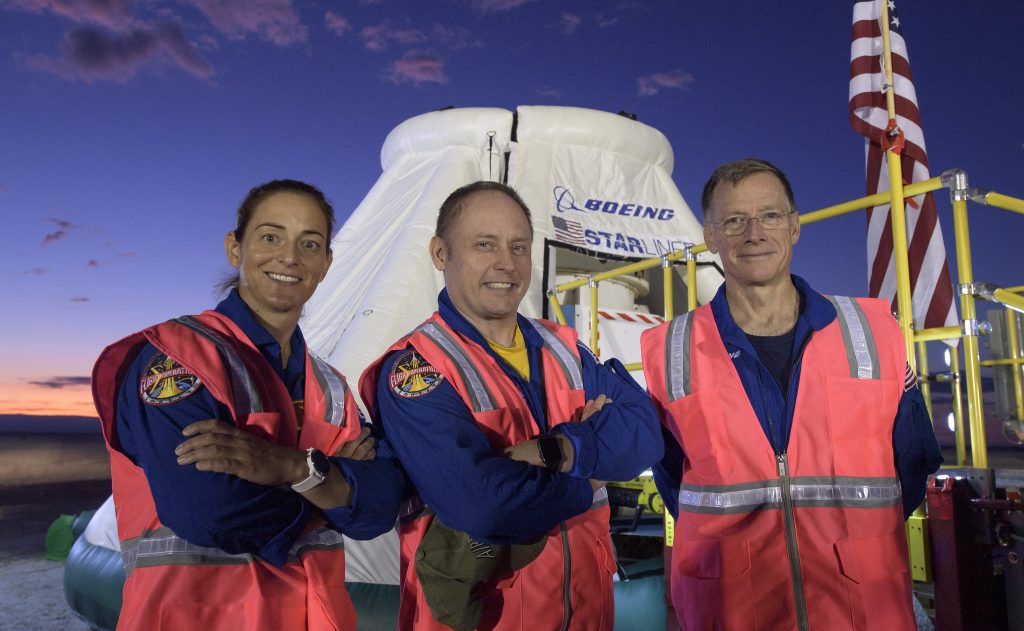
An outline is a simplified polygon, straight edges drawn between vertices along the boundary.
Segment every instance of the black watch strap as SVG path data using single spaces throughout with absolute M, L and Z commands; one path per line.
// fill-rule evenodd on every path
M 554 472 L 559 471 L 563 460 L 563 456 L 559 440 L 553 436 L 540 436 L 537 440 L 538 448 L 541 461 L 547 470 Z

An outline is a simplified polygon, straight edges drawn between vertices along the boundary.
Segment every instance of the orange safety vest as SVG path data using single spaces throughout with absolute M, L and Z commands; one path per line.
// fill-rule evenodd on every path
M 685 453 L 671 559 L 671 598 L 683 629 L 773 630 L 778 629 L 855 630 L 870 629 L 915 630 L 900 489 L 892 447 L 892 426 L 903 390 L 906 358 L 902 335 L 884 300 L 831 297 L 838 319 L 812 335 L 804 351 L 788 452 L 776 455 L 760 425 L 707 305 L 642 334 L 644 374 L 664 425 L 671 431 Z
M 214 397 L 229 408 L 237 426 L 274 443 L 302 448 L 315 447 L 329 454 L 360 433 L 359 412 L 343 377 L 322 360 L 307 350 L 303 421 L 300 433 L 291 397 L 258 349 L 230 319 L 211 310 L 200 315 L 181 317 L 134 334 L 106 348 L 97 361 L 92 378 L 93 394 L 110 455 L 114 502 L 126 576 L 118 629 L 278 630 L 282 629 L 355 630 L 355 612 L 344 585 L 343 535 L 329 528 L 310 529 L 296 541 L 284 566 L 276 567 L 251 554 L 230 554 L 217 548 L 198 546 L 182 539 L 160 522 L 145 473 L 122 452 L 116 433 L 117 394 L 124 375 L 142 346 L 147 341 L 197 375 Z
M 485 591 L 481 629 L 508 631 L 566 629 L 593 631 L 613 628 L 612 576 L 617 567 L 609 532 L 609 511 L 606 489 L 596 491 L 591 509 L 551 529 L 541 554 L 528 565 Z M 383 360 L 394 351 L 411 346 L 449 381 L 464 401 L 496 453 L 542 433 L 516 384 L 505 374 L 484 348 L 453 331 L 437 313 L 393 346 L 361 375 L 359 392 L 372 410 Z M 528 320 L 545 341 L 541 351 L 548 418 L 550 426 L 579 419 L 586 401 L 575 331 L 548 321 Z M 434 620 L 418 582 L 414 564 L 415 553 L 434 515 L 421 513 L 417 517 L 404 520 L 398 525 L 401 549 L 401 600 L 398 627 L 419 631 L 448 629 Z

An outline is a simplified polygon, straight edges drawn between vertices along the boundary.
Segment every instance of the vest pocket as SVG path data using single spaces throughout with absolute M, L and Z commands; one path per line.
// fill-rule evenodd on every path
M 736 436 L 745 434 L 757 426 L 744 427 L 742 420 L 744 413 L 726 409 L 725 401 L 742 401 L 741 394 L 725 389 L 704 389 L 687 395 L 670 405 L 670 412 L 680 427 L 680 444 L 695 473 L 725 479 L 733 471 L 734 449 L 731 445 Z
M 690 631 L 727 628 L 732 629 L 754 629 L 753 604 L 754 600 L 751 587 L 749 545 L 746 539 L 725 538 L 693 541 L 676 540 L 673 554 L 675 571 L 671 580 L 672 599 L 683 630 Z
M 485 436 L 496 451 L 501 451 L 507 447 L 530 439 L 539 433 L 539 429 L 528 416 L 524 418 L 513 409 L 507 407 L 473 414 L 479 429 Z
M 827 378 L 826 384 L 829 427 L 836 475 L 851 476 L 875 475 L 892 469 L 892 426 L 896 411 L 891 382 L 843 378 Z
M 915 629 L 912 613 L 906 542 L 901 532 L 865 539 L 840 541 L 834 545 L 840 572 L 845 579 L 849 599 L 851 615 L 855 629 Z

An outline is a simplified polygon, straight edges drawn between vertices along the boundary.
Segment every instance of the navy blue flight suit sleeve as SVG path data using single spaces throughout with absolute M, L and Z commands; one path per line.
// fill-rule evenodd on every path
M 893 447 L 896 470 L 901 483 L 904 512 L 905 518 L 909 517 L 915 508 L 921 504 L 925 496 L 928 476 L 936 471 L 943 461 L 928 412 L 920 390 L 915 385 L 906 389 L 899 404 L 893 428 Z
M 316 508 L 292 490 L 257 485 L 226 473 L 198 471 L 195 466 L 179 466 L 174 449 L 187 439 L 180 432 L 195 421 L 216 418 L 233 425 L 229 411 L 202 385 L 183 398 L 161 406 L 143 402 L 138 386 L 147 362 L 159 351 L 147 343 L 128 372 L 118 394 L 116 430 L 123 452 L 145 472 L 161 522 L 181 537 L 196 545 L 216 547 L 230 553 L 253 553 L 274 564 L 283 564 L 292 545 L 302 532 Z
M 576 423 L 563 423 L 554 428 L 564 434 L 573 442 L 575 456 L 571 475 L 605 481 L 632 480 L 661 459 L 663 450 L 659 419 L 648 396 L 629 374 L 619 360 L 613 358 L 604 364 L 599 363 L 587 347 L 580 344 L 579 349 L 582 362 L 585 394 L 587 400 L 592 400 L 603 394 L 612 401 L 586 420 Z
M 373 460 L 359 461 L 337 457 L 330 458 L 343 474 L 352 488 L 351 503 L 347 506 L 322 510 L 330 526 L 354 539 L 371 539 L 384 533 L 394 527 L 405 484 L 405 475 L 398 462 L 397 457 L 389 444 L 381 441 L 382 436 L 377 428 L 371 425 L 371 433 L 377 441 L 375 448 L 376 455 Z
M 592 504 L 593 493 L 588 479 L 553 472 L 508 458 L 493 448 L 453 386 L 446 380 L 416 396 L 401 396 L 389 386 L 388 379 L 395 362 L 404 351 L 397 351 L 385 360 L 377 387 L 377 411 L 384 434 L 383 443 L 394 450 L 423 501 L 434 510 L 445 525 L 466 532 L 478 541 L 495 544 L 523 543 L 538 538 L 559 523 L 588 510 Z

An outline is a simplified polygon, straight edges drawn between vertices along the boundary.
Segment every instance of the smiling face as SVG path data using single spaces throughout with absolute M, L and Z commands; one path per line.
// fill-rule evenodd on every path
M 499 191 L 485 190 L 473 193 L 463 201 L 463 207 L 444 239 L 434 236 L 430 243 L 430 251 L 435 267 L 443 272 L 448 293 L 456 309 L 489 339 L 502 343 L 506 333 L 513 334 L 518 307 L 529 286 L 532 267 L 531 251 L 532 241 L 530 226 L 522 209 L 511 197 Z
M 795 209 L 791 209 L 782 182 L 771 173 L 759 172 L 746 177 L 734 185 L 727 181 L 720 184 L 714 189 L 709 207 L 711 214 L 704 226 L 704 237 L 709 250 L 720 255 L 727 284 L 734 287 L 772 286 L 789 280 L 792 246 L 799 240 L 800 228 Z M 724 235 L 720 223 L 732 216 L 752 217 L 771 210 L 785 212 L 794 211 L 788 215 L 782 228 L 766 231 L 757 220 L 748 220 L 745 232 L 734 236 Z
M 326 274 L 331 262 L 327 221 L 321 208 L 307 195 L 289 192 L 278 192 L 270 195 L 257 205 L 240 241 L 232 231 L 225 238 L 225 246 L 229 263 L 239 270 L 239 294 L 260 321 L 271 328 L 295 327 L 304 305 Z

